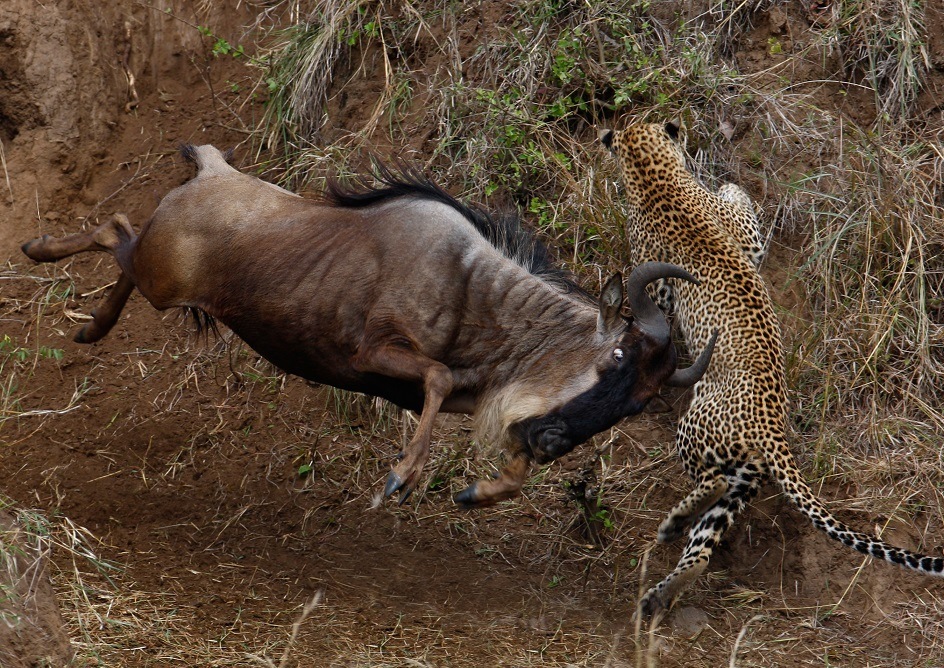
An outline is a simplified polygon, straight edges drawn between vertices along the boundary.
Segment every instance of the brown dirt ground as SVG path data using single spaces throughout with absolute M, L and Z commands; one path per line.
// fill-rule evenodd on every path
M 67 407 L 78 386 L 86 389 L 72 411 L 0 424 L 1 490 L 19 505 L 69 519 L 98 538 L 97 556 L 121 567 L 96 596 L 115 599 L 109 623 L 141 626 L 141 642 L 89 648 L 90 631 L 68 626 L 79 665 L 198 665 L 248 665 L 250 653 L 266 653 L 277 662 L 302 605 L 321 591 L 323 599 L 303 624 L 292 656 L 299 665 L 633 665 L 637 658 L 632 622 L 643 555 L 665 510 L 687 491 L 689 483 L 669 451 L 678 401 L 668 413 L 649 413 L 613 431 L 607 470 L 592 460 L 590 446 L 537 474 L 524 499 L 482 512 L 460 513 L 449 496 L 490 465 L 478 455 L 468 460 L 468 422 L 444 419 L 427 477 L 444 483 L 402 508 L 375 500 L 400 437 L 399 423 L 377 424 L 372 412 L 335 403 L 335 394 L 277 374 L 243 347 L 196 339 L 176 315 L 158 313 L 136 294 L 110 337 L 90 347 L 72 343 L 72 335 L 116 273 L 110 258 L 84 256 L 57 266 L 31 266 L 17 247 L 37 235 L 75 232 L 118 210 L 140 227 L 163 194 L 191 175 L 174 154 L 179 141 L 235 146 L 238 163 L 251 164 L 246 132 L 262 112 L 250 70 L 232 58 L 213 58 L 209 41 L 176 15 L 237 42 L 256 12 L 249 7 L 197 17 L 188 3 L 97 3 L 12 1 L 0 9 L 0 127 L 4 161 L 0 192 L 0 329 L 23 348 L 62 348 L 62 360 L 39 359 L 19 390 L 22 410 Z M 916 604 L 932 607 L 944 598 L 942 585 L 863 560 L 820 536 L 770 491 L 734 529 L 710 571 L 655 635 L 643 640 L 665 665 L 725 666 L 740 631 L 739 665 L 943 665 L 905 611 Z M 33 665 L 44 653 L 51 665 L 66 665 L 70 653 L 22 627 L 18 641 L 0 639 L 3 666 Z M 560 483 L 605 484 L 613 525 L 595 536 Z M 781 304 L 792 307 L 803 296 L 783 289 L 795 251 L 781 238 L 766 271 Z M 367 114 L 371 83 L 349 82 L 343 114 Z M 648 561 L 648 583 L 673 566 L 678 547 L 657 547 Z M 66 583 L 71 557 L 53 553 L 60 604 L 73 613 Z M 171 634 L 189 634 L 194 653 L 176 660 L 168 654 Z M 925 535 L 919 528 L 899 526 L 887 531 L 894 539 L 916 545 Z M 776 16 L 756 28 L 758 44 L 783 27 Z M 837 485 L 820 491 L 828 499 L 855 495 Z M 766 59 L 764 46 L 741 56 L 744 63 Z M 470 13 L 470 34 L 493 2 Z M 865 513 L 849 519 L 864 527 L 880 519 Z M 71 284 L 75 291 L 64 300 L 49 294 Z M 135 72 L 136 105 L 124 74 Z M 36 598 L 45 615 L 55 611 L 49 599 Z

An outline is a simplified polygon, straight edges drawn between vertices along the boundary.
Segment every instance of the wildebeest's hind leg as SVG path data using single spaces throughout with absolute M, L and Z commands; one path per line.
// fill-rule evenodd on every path
M 101 225 L 91 232 L 68 235 L 58 239 L 46 235 L 22 245 L 22 250 L 30 258 L 39 262 L 52 262 L 81 252 L 92 251 L 108 252 L 117 256 L 118 251 L 129 246 L 136 238 L 134 231 L 124 214 L 115 214 L 111 220 Z M 104 337 L 116 323 L 122 309 L 135 286 L 133 280 L 123 272 L 103 303 L 92 311 L 93 320 L 82 328 L 73 339 L 80 343 L 92 343 Z
M 411 440 L 402 453 L 401 459 L 389 474 L 384 493 L 387 498 L 397 491 L 401 492 L 400 504 L 404 503 L 415 488 L 429 455 L 429 446 L 435 419 L 443 401 L 452 389 L 452 373 L 446 366 L 402 345 L 392 344 L 373 345 L 366 340 L 355 361 L 355 366 L 359 371 L 414 381 L 422 381 L 424 390 L 424 401 L 421 417 Z
M 124 306 L 135 286 L 133 281 L 126 274 L 122 273 L 117 282 L 112 288 L 104 302 L 92 310 L 92 320 L 79 330 L 74 337 L 74 341 L 81 343 L 93 343 L 104 337 L 116 323 Z
M 97 251 L 114 253 L 119 247 L 134 240 L 136 236 L 126 216 L 122 214 L 115 214 L 112 219 L 90 232 L 73 234 L 58 239 L 45 235 L 22 245 L 22 251 L 29 257 L 38 262 L 52 262 L 81 252 Z

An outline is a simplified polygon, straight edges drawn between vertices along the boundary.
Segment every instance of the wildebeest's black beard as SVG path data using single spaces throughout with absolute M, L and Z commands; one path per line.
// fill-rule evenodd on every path
M 596 434 L 610 428 L 623 418 L 640 413 L 648 401 L 635 400 L 633 391 L 636 387 L 638 376 L 632 363 L 624 363 L 621 367 L 608 371 L 593 387 L 569 401 L 557 410 L 543 416 L 521 421 L 512 427 L 513 433 L 526 447 L 534 459 L 540 463 L 546 463 L 564 455 Z

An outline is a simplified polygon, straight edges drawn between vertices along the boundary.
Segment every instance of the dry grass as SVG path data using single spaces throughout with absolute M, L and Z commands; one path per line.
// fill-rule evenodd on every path
M 53 407 L 35 403 L 29 390 L 29 382 L 37 365 L 52 363 L 62 358 L 63 350 L 33 343 L 28 339 L 20 341 L 5 333 L 0 338 L 0 437 L 9 422 L 71 412 L 81 407 L 81 399 L 90 389 L 85 383 L 77 384 L 72 395 L 64 404 Z M 8 269 L 0 271 L 0 282 L 26 281 L 34 285 L 33 295 L 23 300 L 12 300 L 12 304 L 6 304 L 8 313 L 31 309 L 37 314 L 36 322 L 48 315 L 50 324 L 60 322 L 64 319 L 82 317 L 66 307 L 67 300 L 74 290 L 74 284 L 66 269 L 54 268 L 43 276 L 26 276 L 11 264 Z
M 912 0 L 886 0 L 877 2 L 854 0 L 830 4 L 818 17 L 824 28 L 822 35 L 829 53 L 837 52 L 844 65 L 843 80 L 865 82 L 874 93 L 874 106 L 891 121 L 906 122 L 914 110 L 914 103 L 924 83 L 924 76 L 930 68 L 930 59 L 926 47 L 923 4 Z
M 855 470 L 854 481 L 875 490 L 868 502 L 891 514 L 921 506 L 930 511 L 937 527 L 943 518 L 939 490 L 942 473 L 939 436 L 944 426 L 940 378 L 944 367 L 944 320 L 938 303 L 944 277 L 944 225 L 940 222 L 942 147 L 936 138 L 918 138 L 905 128 L 887 130 L 880 141 L 857 128 L 840 125 L 833 160 L 820 166 L 814 189 L 805 184 L 793 194 L 808 213 L 808 239 L 801 254 L 806 259 L 798 271 L 810 298 L 810 320 L 794 341 L 791 383 L 796 388 L 794 417 L 805 441 L 809 444 L 819 473 L 833 475 Z

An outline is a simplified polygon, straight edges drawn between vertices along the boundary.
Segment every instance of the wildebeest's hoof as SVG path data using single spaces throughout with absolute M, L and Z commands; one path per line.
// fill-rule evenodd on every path
M 87 342 L 86 335 L 86 330 L 88 327 L 88 325 L 85 325 L 77 331 L 72 340 L 77 343 L 83 343 L 83 344 Z
M 102 338 L 102 334 L 94 321 L 92 321 L 83 326 L 75 335 L 73 338 L 74 342 L 84 344 L 88 344 L 96 342 Z
M 32 259 L 38 262 L 48 261 L 55 258 L 51 258 L 44 251 L 46 243 L 49 238 L 49 235 L 43 235 L 43 236 L 25 243 L 20 247 L 23 253 Z
M 400 490 L 401 494 L 399 505 L 405 503 L 412 493 L 413 489 L 413 485 L 408 485 L 395 471 L 391 471 L 388 476 L 384 491 L 384 497 L 388 498 L 396 492 Z
M 399 462 L 389 473 L 384 491 L 384 497 L 388 498 L 398 491 L 400 492 L 399 505 L 403 505 L 409 498 L 413 492 L 421 477 L 425 457 L 417 457 L 415 452 L 401 452 L 397 458 Z
M 476 491 L 477 483 L 474 483 L 453 496 L 453 502 L 465 508 L 472 508 L 478 505 L 478 496 Z

